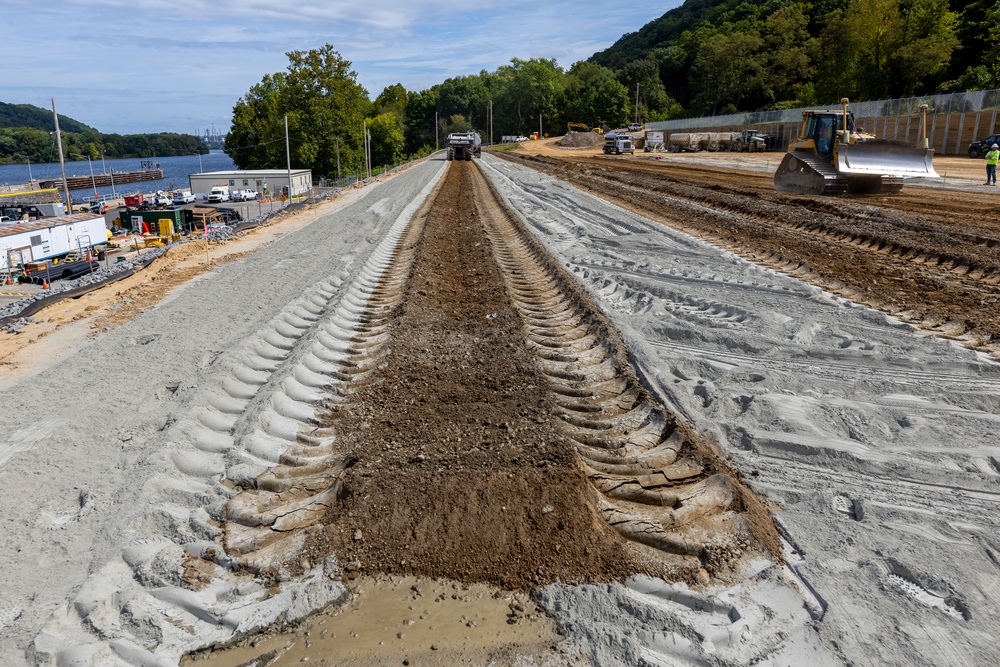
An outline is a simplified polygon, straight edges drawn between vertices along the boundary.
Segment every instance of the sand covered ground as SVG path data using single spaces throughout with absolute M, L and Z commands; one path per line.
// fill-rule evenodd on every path
M 1000 486 L 1000 368 L 993 359 L 993 231 L 970 225 L 987 199 L 961 183 L 909 188 L 897 199 L 807 202 L 773 197 L 762 174 L 695 167 L 687 183 L 678 163 L 655 165 L 667 176 L 613 169 L 614 158 L 574 167 L 488 156 L 471 164 L 432 159 L 226 245 L 200 270 L 198 249 L 181 250 L 109 292 L 65 303 L 0 344 L 5 363 L 0 391 L 0 520 L 13 538 L 0 547 L 0 659 L 5 664 L 177 665 L 186 652 L 237 641 L 239 655 L 198 653 L 193 664 L 427 664 L 990 664 L 1000 623 L 995 504 Z M 793 261 L 799 251 L 825 255 L 803 241 L 780 254 L 745 240 L 764 236 L 744 231 L 770 215 L 782 233 L 837 240 L 836 219 L 903 227 L 914 240 L 952 215 L 967 222 L 968 249 L 940 261 L 906 259 L 901 242 L 849 257 L 834 244 L 823 251 L 849 265 L 881 256 L 850 283 L 829 263 Z M 921 292 L 923 310 L 878 288 L 882 271 L 902 273 L 909 265 L 921 280 L 894 288 Z M 963 297 L 981 307 L 964 319 L 953 310 Z M 823 235 L 790 218 L 827 220 Z

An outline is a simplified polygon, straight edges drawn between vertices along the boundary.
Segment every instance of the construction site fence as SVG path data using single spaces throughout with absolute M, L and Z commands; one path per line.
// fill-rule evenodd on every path
M 981 140 L 997 132 L 998 111 L 1000 107 L 1000 90 L 989 90 L 853 103 L 849 104 L 849 110 L 855 114 L 858 128 L 874 134 L 879 138 L 909 143 L 916 146 L 921 138 L 921 105 L 928 104 L 926 137 L 938 155 L 966 155 L 971 142 Z M 669 145 L 669 135 L 674 132 L 715 132 L 753 130 L 776 137 L 775 149 L 785 150 L 790 142 L 799 134 L 803 111 L 813 109 L 840 109 L 840 104 L 835 102 L 828 105 L 779 110 L 752 112 L 646 123 L 645 130 L 664 130 L 664 139 Z

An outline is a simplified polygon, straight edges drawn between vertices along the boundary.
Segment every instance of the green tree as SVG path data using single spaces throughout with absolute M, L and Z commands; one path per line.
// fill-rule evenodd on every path
M 809 17 L 806 12 L 808 7 L 800 2 L 779 9 L 764 20 L 761 35 L 763 42 L 763 57 L 762 68 L 757 81 L 757 105 L 764 106 L 792 100 L 807 104 L 812 102 L 807 92 L 815 74 L 815 59 L 819 44 L 808 32 Z
M 328 44 L 318 49 L 288 52 L 289 66 L 285 72 L 265 76 L 234 107 L 231 128 L 225 142 L 226 150 L 240 169 L 275 168 L 285 166 L 284 118 L 287 114 L 293 166 L 311 168 L 316 174 L 329 175 L 336 173 L 338 152 L 341 164 L 360 164 L 363 151 L 361 130 L 365 114 L 371 105 L 366 91 L 357 81 L 357 74 L 332 46 Z
M 375 111 L 379 114 L 387 112 L 393 112 L 401 118 L 405 118 L 405 113 L 408 101 L 408 95 L 406 90 L 401 83 L 397 83 L 385 88 L 376 99 L 373 104 Z
M 567 73 L 564 88 L 564 98 L 563 119 L 568 122 L 584 122 L 596 127 L 601 121 L 613 124 L 621 124 L 628 117 L 629 98 L 628 91 L 611 70 L 592 62 L 581 61 L 574 64 Z
M 821 67 L 816 90 L 826 99 L 831 100 L 844 96 L 860 100 L 912 95 L 924 81 L 943 75 L 958 43 L 955 33 L 957 15 L 949 11 L 947 0 L 851 0 L 846 9 L 833 11 L 827 16 L 822 41 Z
M 468 119 L 460 114 L 454 114 L 444 121 L 441 127 L 441 135 L 443 137 L 450 133 L 461 132 L 468 132 L 474 129 Z
M 669 108 L 673 102 L 667 94 L 660 77 L 659 66 L 651 53 L 650 57 L 628 63 L 618 74 L 619 81 L 626 87 L 629 97 L 628 115 L 630 119 L 637 119 L 640 123 L 648 120 L 651 116 L 661 114 Z M 635 110 L 638 102 L 639 112 Z
M 388 111 L 366 120 L 371 137 L 371 152 L 373 165 L 384 166 L 394 165 L 399 162 L 403 155 L 404 139 L 401 119 L 396 113 Z
M 562 84 L 563 72 L 554 59 L 533 58 L 528 60 L 513 58 L 510 65 L 501 66 L 496 73 L 499 91 L 495 103 L 495 120 L 500 120 L 499 134 L 529 133 L 538 125 L 540 115 L 546 127 L 559 120 L 558 108 L 563 95 Z
M 437 86 L 431 89 L 418 92 L 408 92 L 404 127 L 405 149 L 408 154 L 416 154 L 435 147 L 435 122 L 437 106 Z
M 486 127 L 488 108 L 492 96 L 482 76 L 478 75 L 469 75 L 447 79 L 441 84 L 438 90 L 438 110 L 441 118 L 456 115 L 464 116 L 473 127 L 481 129 Z
M 943 0 L 909 0 L 900 4 L 901 15 L 899 44 L 890 58 L 894 71 L 898 73 L 897 84 L 893 89 L 895 94 L 910 96 L 924 83 L 945 73 L 952 54 L 959 46 L 956 30 L 959 15 L 948 10 L 948 3 Z
M 691 106 L 695 113 L 715 114 L 733 112 L 739 108 L 740 101 L 748 95 L 763 69 L 763 59 L 761 52 L 763 41 L 759 35 L 743 32 L 728 34 L 714 32 L 703 41 L 694 60 L 690 75 L 690 86 L 694 96 Z

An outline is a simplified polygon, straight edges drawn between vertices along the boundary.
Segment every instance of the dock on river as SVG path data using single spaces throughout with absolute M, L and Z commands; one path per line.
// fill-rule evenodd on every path
M 83 176 L 69 176 L 66 179 L 69 191 L 90 189 L 94 187 L 117 186 L 124 184 L 137 182 L 163 179 L 163 170 L 157 167 L 157 168 L 123 172 L 114 172 L 110 174 L 98 174 Z M 37 182 L 41 189 L 63 189 L 63 180 L 59 179 L 46 180 Z

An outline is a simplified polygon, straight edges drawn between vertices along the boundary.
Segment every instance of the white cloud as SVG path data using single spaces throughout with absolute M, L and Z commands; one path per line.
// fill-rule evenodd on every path
M 681 1 L 633 3 L 610 12 L 600 7 L 562 1 L 541 5 L 523 0 L 476 2 L 452 0 L 385 0 L 380 3 L 254 0 L 59 0 L 43 3 L 3 0 L 11 24 L 5 32 L 5 72 L 0 101 L 35 104 L 48 109 L 54 96 L 60 112 L 107 132 L 197 131 L 208 126 L 227 128 L 233 104 L 266 74 L 287 68 L 286 51 L 315 49 L 329 42 L 352 64 L 360 81 L 374 98 L 385 86 L 400 82 L 409 90 L 420 90 L 454 76 L 494 70 L 512 58 L 555 57 L 564 68 L 609 46 L 624 33 L 636 30 Z M 40 46 L 38 35 L 47 36 Z

